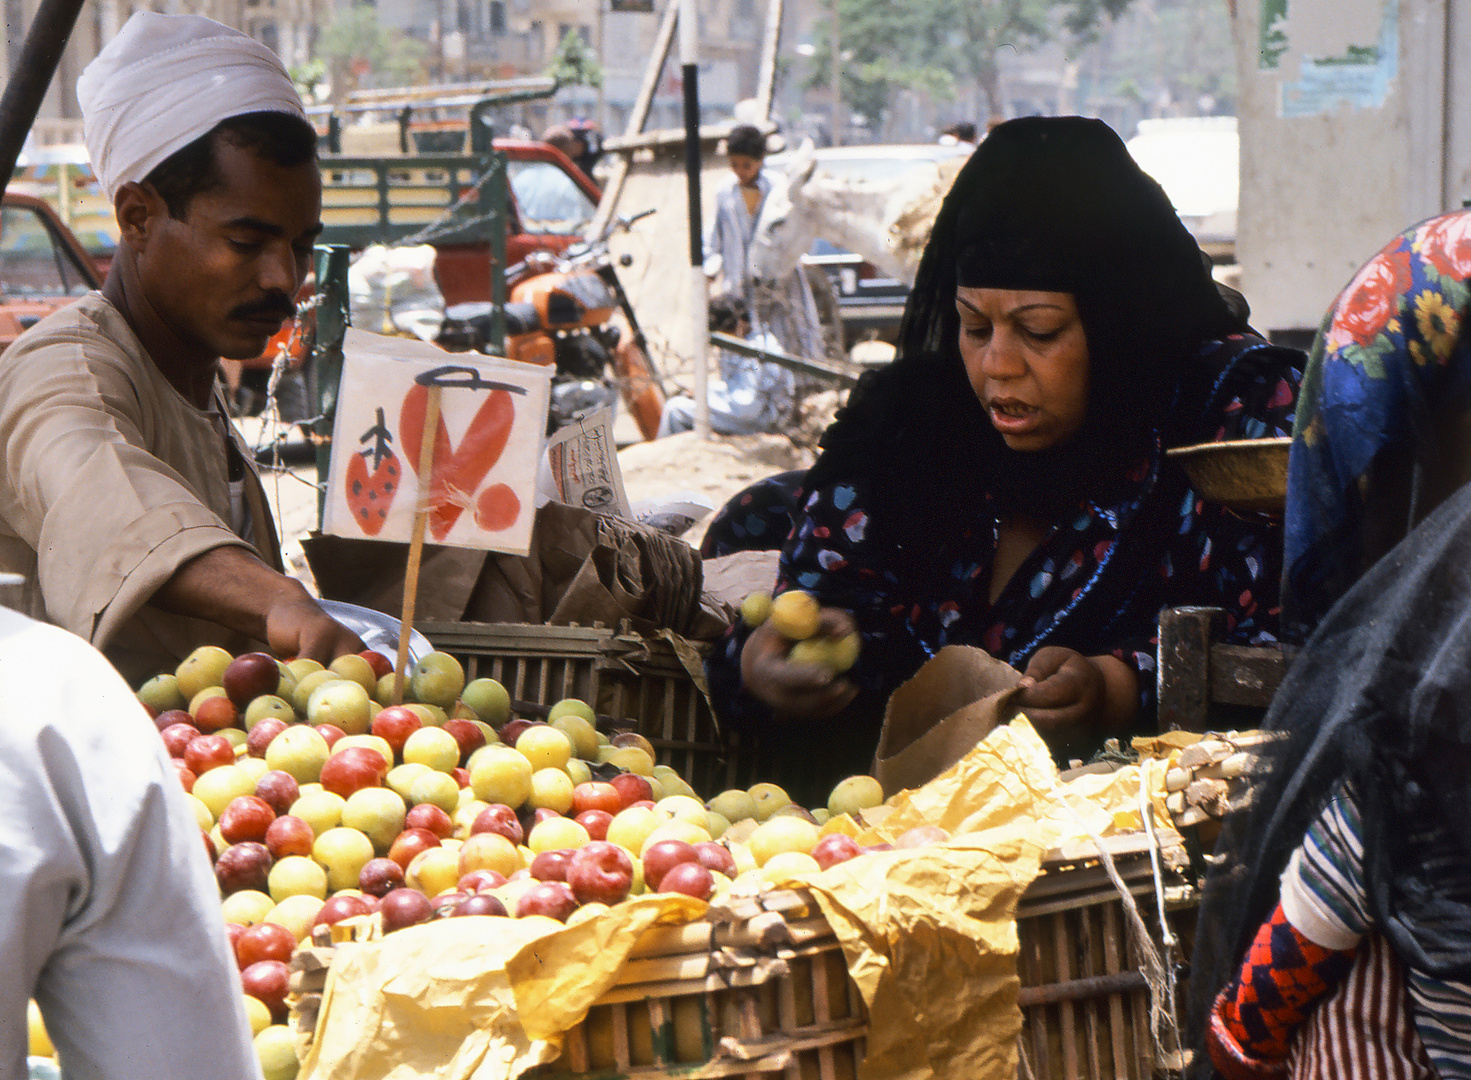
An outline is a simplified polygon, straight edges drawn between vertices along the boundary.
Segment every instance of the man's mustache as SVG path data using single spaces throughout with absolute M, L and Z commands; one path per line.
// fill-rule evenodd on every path
M 283 321 L 295 317 L 296 307 L 284 293 L 267 296 L 259 301 L 240 305 L 229 312 L 229 318 L 248 320 L 268 318 L 278 319 Z

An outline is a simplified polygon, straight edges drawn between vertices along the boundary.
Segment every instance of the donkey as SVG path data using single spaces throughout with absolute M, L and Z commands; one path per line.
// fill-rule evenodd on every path
M 879 181 L 825 174 L 819 171 L 812 140 L 805 140 L 784 168 L 765 171 L 773 185 L 759 215 L 747 259 L 751 278 L 768 284 L 786 279 L 818 236 L 858 254 L 888 276 L 911 283 L 937 210 L 965 159 L 918 160 L 894 177 Z

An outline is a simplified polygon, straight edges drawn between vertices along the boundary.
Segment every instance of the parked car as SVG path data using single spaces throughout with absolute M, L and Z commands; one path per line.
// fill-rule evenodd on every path
M 117 245 L 119 233 L 111 202 L 103 192 L 91 166 L 86 147 L 80 144 L 68 143 L 42 147 L 22 155 L 17 164 L 8 187 L 8 192 L 35 196 L 45 200 L 90 255 L 99 272 L 104 275 Z
M 804 263 L 821 268 L 831 280 L 838 302 L 844 333 L 844 349 L 849 349 L 857 342 L 871 337 L 894 343 L 910 286 L 908 282 L 889 277 L 864 258 L 819 236 L 804 259 Z M 904 172 L 922 164 L 969 155 L 971 146 L 934 144 L 879 144 L 821 148 L 815 151 L 820 173 L 876 183 L 898 179 Z M 766 158 L 767 167 L 782 168 L 790 153 L 786 152 Z
M 1140 120 L 1136 134 L 1125 143 L 1133 159 L 1163 187 L 1181 219 L 1206 254 L 1218 265 L 1234 263 L 1239 185 L 1239 141 L 1236 117 L 1183 117 Z
M 17 336 L 49 314 L 100 285 L 100 278 L 89 254 L 43 198 L 6 191 L 0 204 L 0 349 L 10 344 Z

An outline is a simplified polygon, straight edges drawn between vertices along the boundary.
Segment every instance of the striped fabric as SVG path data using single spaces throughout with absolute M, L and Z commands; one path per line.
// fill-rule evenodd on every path
M 1371 933 L 1361 946 L 1353 969 L 1334 994 L 1315 1009 L 1294 1040 L 1288 1060 L 1290 1080 L 1435 1080 L 1438 1076 L 1410 1015 L 1400 965 L 1386 941 L 1378 933 Z
M 1349 794 L 1336 797 L 1309 830 L 1303 844 L 1294 855 L 1282 877 L 1281 907 L 1294 927 L 1305 936 L 1329 949 L 1350 947 L 1372 929 L 1361 873 L 1362 849 L 1360 819 Z M 1444 981 L 1409 968 L 1404 978 L 1412 1008 L 1411 1017 L 1435 1070 L 1445 1080 L 1471 1080 L 1471 983 Z
M 1355 803 L 1341 796 L 1333 800 L 1308 831 L 1302 845 L 1294 852 L 1282 877 L 1281 903 L 1289 922 L 1303 934 L 1323 947 L 1338 950 L 1356 948 L 1371 923 L 1361 877 L 1362 860 L 1361 821 Z

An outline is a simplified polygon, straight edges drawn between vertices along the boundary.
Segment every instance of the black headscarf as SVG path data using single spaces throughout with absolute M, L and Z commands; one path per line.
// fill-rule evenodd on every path
M 822 441 L 824 452 L 807 478 L 807 490 L 847 477 L 864 476 L 874 480 L 875 527 L 899 530 L 889 539 L 910 548 L 965 513 L 989 491 L 1005 506 L 1039 517 L 1060 517 L 1086 498 L 1108 502 L 1130 466 L 1142 458 L 1172 408 L 1194 415 L 1199 402 L 1181 400 L 1182 388 L 1197 393 L 1189 370 L 1203 342 L 1246 328 L 1215 287 L 1197 244 L 1178 218 L 1162 188 L 1138 167 L 1117 135 L 1101 121 L 1074 117 L 1009 120 L 990 132 L 962 169 L 937 216 L 903 318 L 896 362 L 864 376 Z M 958 348 L 959 320 L 955 304 L 957 284 L 1070 292 L 1076 300 L 1089 349 L 1089 398 L 1084 425 L 1067 444 L 1040 452 L 1013 452 L 996 432 L 966 378 Z
M 1406 965 L 1441 979 L 1471 979 L 1471 657 L 1471 490 L 1470 485 L 1461 489 L 1373 567 L 1324 617 L 1280 687 L 1262 726 L 1286 735 L 1270 752 L 1271 772 L 1254 784 L 1251 808 L 1230 817 L 1215 850 L 1222 859 L 1207 878 L 1193 954 L 1188 1022 L 1198 1049 L 1193 1075 L 1210 1075 L 1209 1058 L 1198 1050 L 1212 1001 L 1237 972 L 1248 944 L 1279 901 L 1279 875 L 1340 782 L 1350 784 L 1361 813 L 1368 908 L 1377 927 Z

